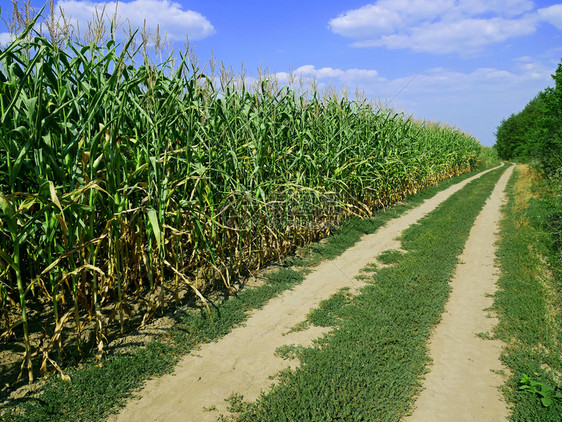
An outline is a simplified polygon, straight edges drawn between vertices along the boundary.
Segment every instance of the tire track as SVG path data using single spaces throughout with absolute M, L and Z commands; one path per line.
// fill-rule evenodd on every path
M 489 333 L 498 320 L 487 315 L 486 309 L 493 305 L 493 298 L 489 296 L 496 290 L 497 275 L 495 266 L 497 233 L 501 216 L 500 209 L 505 200 L 505 188 L 514 168 L 513 166 L 502 175 L 471 230 L 451 284 L 452 289 L 441 320 L 430 339 L 429 354 L 433 361 L 412 415 L 404 419 L 405 422 L 432 421 L 491 421 L 495 422 L 507 420 L 508 410 L 499 388 L 505 381 L 497 371 L 505 370 L 500 361 L 500 355 L 503 345 L 500 341 L 478 338 L 477 333 Z

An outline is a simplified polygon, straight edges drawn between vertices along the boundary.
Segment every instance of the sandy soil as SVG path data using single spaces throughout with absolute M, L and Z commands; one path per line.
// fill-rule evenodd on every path
M 490 333 L 497 320 L 486 311 L 493 303 L 493 298 L 488 296 L 496 291 L 497 270 L 494 266 L 498 226 L 500 219 L 500 208 L 504 201 L 504 189 L 514 167 L 510 167 L 502 176 L 472 228 L 451 285 L 452 290 L 441 321 L 436 328 L 429 343 L 430 353 L 433 363 L 423 385 L 423 390 L 416 403 L 416 408 L 410 417 L 405 418 L 405 422 L 430 421 L 491 421 L 495 422 L 507 420 L 509 411 L 498 388 L 504 383 L 504 379 L 497 371 L 508 371 L 501 364 L 499 357 L 503 344 L 497 340 L 488 340 L 477 337 L 477 333 Z
M 393 220 L 373 234 L 365 236 L 353 247 L 334 260 L 323 262 L 311 272 L 301 284 L 272 300 L 263 308 L 253 313 L 244 326 L 235 328 L 231 333 L 214 343 L 204 345 L 198 350 L 186 356 L 177 366 L 174 374 L 148 381 L 139 395 L 139 399 L 130 401 L 120 414 L 111 417 L 109 421 L 215 421 L 218 415 L 226 413 L 226 398 L 235 393 L 243 395 L 245 400 L 255 400 L 261 391 L 270 388 L 273 382 L 271 378 L 279 371 L 298 362 L 289 362 L 273 355 L 279 346 L 290 344 L 310 345 L 313 340 L 326 332 L 325 328 L 313 327 L 306 331 L 287 334 L 294 326 L 303 321 L 310 310 L 342 288 L 348 287 L 356 291 L 364 284 L 355 278 L 368 263 L 375 261 L 375 257 L 385 250 L 401 248 L 397 239 L 405 229 L 416 222 L 473 179 L 482 175 L 482 173 L 455 185 L 427 200 L 420 206 Z

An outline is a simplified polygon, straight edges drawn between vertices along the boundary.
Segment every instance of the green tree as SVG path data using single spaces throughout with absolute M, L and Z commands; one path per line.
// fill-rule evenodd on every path
M 506 160 L 533 161 L 546 177 L 562 177 L 562 59 L 553 77 L 555 86 L 540 92 L 529 102 L 521 112 L 512 115 L 508 118 L 501 121 L 496 133 L 496 147 L 499 157 Z
M 526 161 L 534 156 L 535 140 L 540 131 L 540 121 L 545 111 L 544 94 L 541 92 L 527 104 L 527 106 L 519 113 L 511 115 L 508 119 L 504 119 L 498 127 L 496 134 L 496 147 L 501 158 L 510 160 L 515 159 Z
M 555 87 L 545 89 L 545 106 L 543 115 L 540 122 L 542 131 L 541 130 L 540 144 L 537 150 L 537 154 L 540 158 L 541 169 L 547 176 L 562 178 L 562 59 L 555 73 L 552 77 L 555 82 Z

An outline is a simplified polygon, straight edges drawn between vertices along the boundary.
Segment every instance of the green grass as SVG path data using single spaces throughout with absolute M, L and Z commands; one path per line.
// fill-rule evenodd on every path
M 495 296 L 494 307 L 498 314 L 500 321 L 495 330 L 495 336 L 508 344 L 507 349 L 501 357 L 512 373 L 505 389 L 506 398 L 512 405 L 512 421 L 560 421 L 562 413 L 562 402 L 555 402 L 547 407 L 541 404 L 541 395 L 527 389 L 520 389 L 525 374 L 533 381 L 557 389 L 558 394 L 562 392 L 562 345 L 560 336 L 562 331 L 562 267 L 560 238 L 561 234 L 562 208 L 561 194 L 562 188 L 559 183 L 534 180 L 531 185 L 526 185 L 529 175 L 525 172 L 516 171 L 508 186 L 508 202 L 504 209 L 504 218 L 501 229 L 501 241 L 499 253 L 502 275 L 498 283 L 499 289 Z
M 49 378 L 39 393 L 28 396 L 11 404 L 17 406 L 17 411 L 11 406 L 6 408 L 10 413 L 1 417 L 11 421 L 72 421 L 83 420 L 94 421 L 103 420 L 114 411 L 149 377 L 156 377 L 171 371 L 179 358 L 200 343 L 213 341 L 229 332 L 232 328 L 245 320 L 250 310 L 263 306 L 269 299 L 300 282 L 304 275 L 289 268 L 283 268 L 278 272 L 270 273 L 264 286 L 240 291 L 237 297 L 224 300 L 217 300 L 212 307 L 213 323 L 204 309 L 198 311 L 186 306 L 176 309 L 173 316 L 177 323 L 164 341 L 153 341 L 145 347 L 136 348 L 123 355 L 119 354 L 111 355 L 102 360 L 102 365 L 97 364 L 93 355 L 78 367 L 68 371 L 72 382 L 66 383 L 56 377 Z M 363 234 L 374 232 L 387 221 L 398 216 L 439 192 L 475 174 L 471 172 L 447 180 L 423 190 L 391 208 L 376 212 L 371 220 L 354 219 L 346 222 L 324 244 L 310 247 L 307 259 L 288 258 L 286 262 L 303 266 L 308 268 L 321 260 L 335 257 L 357 242 Z M 327 301 L 327 305 L 312 311 L 310 321 L 318 325 L 335 323 L 349 299 L 344 291 Z M 293 356 L 302 352 L 291 350 L 279 350 L 280 355 Z
M 503 168 L 489 173 L 471 183 L 451 197 L 419 223 L 404 232 L 402 247 L 407 251 L 395 266 L 382 269 L 373 274 L 373 283 L 367 286 L 347 304 L 339 306 L 341 293 L 324 303 L 322 313 L 335 323 L 335 330 L 312 347 L 299 351 L 302 363 L 297 370 L 281 372 L 279 384 L 255 402 L 241 407 L 246 409 L 239 418 L 243 421 L 305 421 L 360 420 L 398 421 L 407 413 L 417 392 L 428 361 L 426 343 L 431 329 L 439 320 L 449 293 L 449 282 L 473 223 L 502 172 Z
M 382 264 L 389 265 L 396 263 L 400 258 L 402 256 L 403 252 L 398 250 L 388 250 L 383 252 L 377 256 L 377 260 Z

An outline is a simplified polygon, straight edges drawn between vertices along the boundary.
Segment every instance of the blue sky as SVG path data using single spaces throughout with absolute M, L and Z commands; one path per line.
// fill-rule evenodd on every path
M 315 77 L 321 88 L 330 84 L 340 88 L 345 86 L 351 94 L 358 86 L 369 98 L 387 103 L 392 99 L 391 106 L 417 118 L 447 123 L 474 135 L 485 145 L 494 145 L 494 132 L 501 119 L 519 111 L 541 90 L 552 85 L 551 75 L 562 58 L 562 2 L 519 0 L 381 0 L 373 2 L 353 0 L 218 1 L 214 0 L 124 0 L 119 2 L 117 11 L 121 22 L 127 20 L 134 26 L 142 26 L 145 19 L 150 28 L 155 29 L 157 23 L 176 48 L 182 49 L 187 33 L 195 53 L 203 64 L 212 54 L 218 61 L 237 70 L 243 65 L 250 77 L 256 75 L 260 63 L 284 82 L 290 69 L 306 78 Z M 74 0 L 60 0 L 56 5 L 62 7 L 67 18 L 84 28 L 96 7 L 114 11 L 115 3 Z M 3 18 L 9 17 L 10 1 L 0 0 Z M 8 42 L 7 30 L 0 25 L 0 42 Z M 38 10 L 45 2 L 31 2 Z

